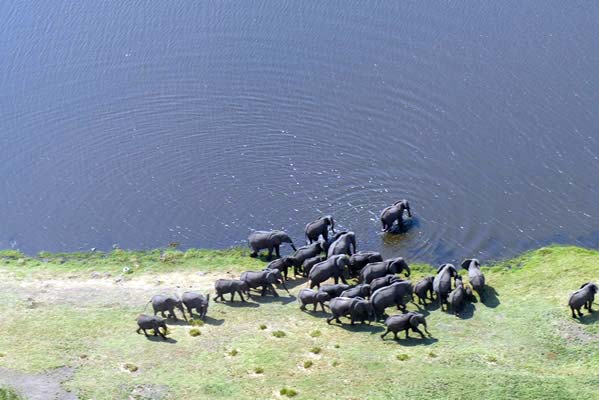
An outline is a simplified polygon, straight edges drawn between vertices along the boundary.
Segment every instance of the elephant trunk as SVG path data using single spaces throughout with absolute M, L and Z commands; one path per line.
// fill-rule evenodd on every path
M 283 280 L 282 285 L 283 287 L 290 296 L 290 293 L 284 281 Z
M 328 219 L 330 220 L 331 230 L 332 233 L 335 234 L 335 223 L 333 218 L 331 217 Z
M 410 277 L 411 273 L 411 271 L 410 267 L 406 264 L 404 268 L 406 275 L 406 277 Z
M 412 218 L 412 215 L 409 203 L 406 200 L 405 202 L 405 208 L 407 212 L 409 217 Z
M 426 320 L 423 317 L 422 319 L 422 323 L 424 327 L 425 332 L 430 336 L 431 336 L 430 332 L 428 331 L 427 326 Z
M 297 249 L 293 243 L 294 242 L 290 242 L 290 246 L 292 247 L 293 251 L 297 251 Z

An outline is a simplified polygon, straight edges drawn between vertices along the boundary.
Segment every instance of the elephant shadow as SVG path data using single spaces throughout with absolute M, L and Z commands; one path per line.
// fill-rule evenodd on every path
M 297 278 L 292 279 L 294 280 L 289 280 L 285 281 L 285 284 L 289 289 L 293 289 L 297 287 L 298 286 L 305 284 L 308 280 L 305 278 L 299 277 Z
M 381 325 L 367 324 L 369 323 L 362 324 L 358 322 L 354 325 L 349 324 L 351 323 L 334 324 L 347 331 L 356 333 L 360 332 L 364 332 L 369 333 L 372 335 L 377 333 L 381 333 L 384 329 Z
M 431 312 L 438 310 L 440 307 L 437 301 L 432 301 L 428 300 L 431 302 L 427 302 L 429 303 L 422 305 L 424 304 L 413 303 L 416 307 L 418 312 L 424 315 L 425 317 L 431 314 Z
M 252 300 L 258 303 L 266 304 L 271 303 L 280 303 L 284 305 L 288 304 L 297 300 L 296 296 L 291 295 L 287 296 L 281 296 L 277 297 L 269 295 L 265 295 L 267 296 L 254 296 L 253 295 Z
M 457 314 L 457 317 L 463 320 L 470 319 L 474 316 L 474 312 L 476 308 L 474 304 L 470 302 L 466 302 L 462 308 Z
M 586 325 L 590 325 L 598 322 L 599 320 L 599 311 L 595 310 L 591 313 L 586 312 L 582 317 L 577 318 L 578 321 L 582 324 Z
M 151 335 L 146 338 L 148 341 L 160 343 L 171 344 L 176 344 L 178 341 L 175 339 L 168 337 L 165 339 L 159 336 L 155 336 Z
M 171 319 L 167 319 L 166 322 L 167 325 L 176 326 L 185 326 L 189 325 L 189 321 L 188 320 L 178 319 L 177 320 Z
M 207 316 L 206 316 L 204 321 L 205 323 L 205 324 L 213 326 L 219 326 L 223 324 L 225 320 L 223 319 L 217 319 Z
M 394 224 L 390 230 L 383 233 L 386 235 L 394 235 L 407 233 L 410 230 L 417 228 L 421 225 L 420 221 L 417 217 L 413 216 L 412 218 L 408 218 L 403 220 L 401 225 Z
M 485 305 L 486 307 L 491 308 L 495 308 L 500 305 L 499 294 L 492 286 L 486 285 L 483 291 L 483 296 L 481 300 L 481 303 Z
M 405 337 L 396 341 L 398 345 L 399 344 L 403 346 L 411 347 L 418 346 L 428 346 L 438 342 L 438 339 L 431 337 L 419 338 L 421 337 L 410 337 L 406 340 Z
M 235 308 L 256 308 L 260 306 L 259 304 L 252 302 L 248 301 L 244 302 L 240 301 L 222 301 L 220 302 L 215 302 L 218 304 L 224 305 L 228 307 Z
M 312 311 L 314 310 L 310 309 L 306 308 L 308 309 L 301 311 L 313 317 L 320 318 L 327 318 L 331 315 L 330 314 L 329 312 L 324 312 L 320 310 Z

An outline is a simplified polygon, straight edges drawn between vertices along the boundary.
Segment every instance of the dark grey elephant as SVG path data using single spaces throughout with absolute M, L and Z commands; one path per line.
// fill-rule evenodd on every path
M 328 231 L 330 227 L 332 233 L 335 234 L 334 226 L 335 224 L 334 220 L 332 216 L 324 216 L 316 220 L 307 224 L 305 228 L 305 234 L 310 244 L 311 243 L 318 240 L 321 234 L 325 242 L 328 240 Z
M 236 293 L 238 294 L 242 301 L 242 303 L 246 301 L 243 296 L 244 292 L 249 298 L 249 287 L 247 283 L 241 280 L 231 279 L 218 279 L 215 283 L 216 296 L 213 301 L 217 301 L 220 299 L 225 301 L 223 294 L 231 294 L 231 298 L 230 301 L 233 301 Z
M 288 271 L 293 265 L 293 261 L 291 257 L 282 257 L 270 262 L 265 269 L 273 270 L 277 270 L 281 272 L 284 277 L 285 282 L 288 278 Z
M 367 264 L 377 262 L 383 261 L 381 253 L 372 251 L 361 251 L 354 254 L 350 257 L 350 276 L 354 277 L 359 276 L 361 271 Z
M 324 303 L 330 300 L 330 296 L 326 292 L 320 291 L 322 290 L 317 291 L 310 289 L 305 288 L 300 290 L 298 294 L 298 300 L 300 303 L 300 309 L 305 312 L 306 308 L 306 305 L 313 304 L 313 311 L 317 311 L 316 310 L 319 303 L 324 313 L 325 311 Z
M 367 319 L 370 323 L 373 319 L 374 313 L 371 303 L 361 298 L 338 297 L 330 300 L 329 305 L 332 315 L 327 320 L 328 325 L 334 320 L 341 325 L 340 317 L 345 316 L 349 316 L 351 321 L 351 325 L 354 325 L 355 321 L 360 320 L 363 324 Z
M 571 295 L 569 299 L 568 304 L 571 309 L 573 319 L 576 318 L 575 310 L 579 317 L 583 317 L 583 313 L 581 312 L 581 308 L 587 308 L 589 313 L 593 312 L 592 307 L 592 303 L 594 302 L 595 294 L 599 291 L 599 287 L 595 284 L 590 282 L 582 285 L 580 289 L 576 291 Z
M 401 200 L 386 208 L 381 212 L 380 219 L 382 223 L 382 231 L 389 232 L 396 220 L 400 229 L 403 224 L 403 215 L 406 210 L 408 215 L 411 219 L 412 215 L 410 206 L 407 200 Z
M 340 278 L 343 283 L 347 284 L 347 282 L 343 275 L 349 263 L 349 257 L 344 254 L 332 256 L 326 260 L 313 266 L 308 276 L 311 290 L 316 285 L 319 289 L 321 284 L 332 277 L 337 285 Z
M 174 311 L 176 308 L 180 310 L 182 314 L 184 319 L 187 320 L 184 309 L 182 301 L 176 296 L 172 295 L 155 295 L 148 303 L 152 303 L 153 310 L 155 316 L 159 311 L 164 319 L 168 317 L 164 314 L 167 310 L 169 313 L 168 318 L 171 318 L 177 321 L 177 317 Z
M 372 293 L 381 288 L 384 287 L 388 286 L 396 282 L 398 282 L 402 281 L 402 279 L 393 274 L 389 274 L 382 277 L 373 279 L 370 284 L 371 292 Z
M 409 329 L 420 334 L 422 338 L 425 338 L 424 334 L 417 327 L 422 324 L 426 333 L 430 336 L 424 315 L 414 312 L 409 312 L 409 313 L 390 316 L 385 321 L 387 331 L 380 336 L 383 340 L 388 333 L 393 332 L 395 340 L 398 340 L 398 333 L 405 330 L 407 340 L 409 337 Z
M 381 319 L 384 315 L 386 308 L 391 306 L 396 305 L 398 309 L 405 310 L 406 308 L 406 299 L 411 299 L 413 288 L 410 281 L 402 281 L 391 284 L 392 285 L 379 289 L 372 294 L 370 300 L 374 308 L 377 319 Z
M 466 259 L 461 265 L 462 268 L 467 270 L 468 272 L 469 281 L 473 288 L 478 294 L 482 302 L 482 297 L 484 289 L 485 283 L 485 277 L 480 268 L 481 265 L 478 259 Z
M 466 298 L 466 292 L 462 281 L 461 276 L 458 275 L 455 280 L 456 288 L 452 291 L 451 291 L 448 297 L 448 303 L 453 314 L 456 315 L 461 311 L 464 305 Z
M 443 309 L 443 305 L 447 303 L 447 297 L 452 289 L 451 278 L 455 278 L 458 274 L 456 268 L 451 264 L 443 264 L 438 268 L 438 272 L 433 281 L 433 290 L 435 293 L 441 309 Z
M 340 296 L 342 292 L 349 289 L 351 287 L 347 284 L 325 284 L 320 287 L 319 291 L 327 293 L 331 299 L 335 298 Z
M 302 275 L 307 278 L 308 277 L 310 272 L 314 265 L 315 265 L 326 260 L 326 256 L 318 256 L 310 258 L 309 258 L 304 261 L 302 265 Z
M 189 313 L 193 319 L 193 315 L 192 311 L 195 309 L 201 319 L 204 320 L 206 316 L 208 309 L 209 304 L 210 296 L 209 294 L 205 296 L 197 292 L 187 291 L 182 294 L 182 301 Z
M 315 257 L 321 254 L 324 250 L 324 242 L 318 241 L 302 247 L 298 248 L 295 253 L 290 256 L 294 269 L 294 274 L 297 275 L 297 272 L 303 272 L 303 263 L 307 260 L 311 258 Z
M 397 274 L 404 271 L 407 277 L 409 277 L 411 272 L 407 262 L 401 257 L 397 257 L 380 262 L 371 263 L 365 266 L 360 274 L 360 282 L 368 283 L 377 278 L 390 274 Z
M 136 331 L 139 335 L 141 330 L 147 338 L 149 336 L 146 330 L 153 330 L 155 336 L 160 335 L 166 341 L 167 328 L 166 321 L 160 317 L 147 315 L 145 314 L 140 314 L 137 318 L 138 329 Z M 163 332 L 159 331 L 162 327 Z
M 338 237 L 331 245 L 328 249 L 327 256 L 331 257 L 335 255 L 342 255 L 344 254 L 350 256 L 356 252 L 356 242 L 355 233 L 350 231 L 343 234 Z
M 248 245 L 252 250 L 251 257 L 257 257 L 259 252 L 264 249 L 268 249 L 268 259 L 272 258 L 273 249 L 277 257 L 280 257 L 280 245 L 284 243 L 289 243 L 293 250 L 297 250 L 288 234 L 282 231 L 275 230 L 273 231 L 256 231 L 251 233 L 248 238 Z
M 423 304 L 426 305 L 427 298 L 433 301 L 433 286 L 434 276 L 429 276 L 424 278 L 417 283 L 414 288 L 414 292 L 419 300 L 419 304 Z
M 261 296 L 265 296 L 267 291 L 270 290 L 275 297 L 279 297 L 273 285 L 280 282 L 289 295 L 289 292 L 284 282 L 283 277 L 280 271 L 267 269 L 262 271 L 251 271 L 243 272 L 240 277 L 240 280 L 245 281 L 250 289 L 256 289 L 261 288 Z
M 369 284 L 361 284 L 350 288 L 344 291 L 340 294 L 340 297 L 345 297 L 354 298 L 358 297 L 362 298 L 366 298 L 370 297 L 371 289 Z

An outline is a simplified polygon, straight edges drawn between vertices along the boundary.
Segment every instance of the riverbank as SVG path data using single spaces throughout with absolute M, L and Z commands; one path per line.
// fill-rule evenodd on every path
M 249 303 L 211 303 L 206 323 L 198 328 L 200 336 L 190 336 L 191 326 L 181 323 L 169 325 L 169 341 L 149 340 L 135 333 L 135 318 L 153 294 L 189 290 L 212 291 L 214 279 L 238 276 L 241 271 L 262 268 L 266 262 L 248 257 L 246 249 L 177 251 L 172 249 L 137 252 L 118 250 L 108 253 L 41 254 L 34 258 L 12 251 L 0 252 L 0 313 L 3 323 L 0 339 L 0 370 L 18 372 L 20 378 L 58 375 L 64 396 L 99 399 L 160 398 L 287 398 L 296 391 L 298 399 L 329 398 L 451 398 L 592 398 L 599 376 L 599 311 L 578 321 L 571 318 L 566 303 L 569 294 L 587 280 L 599 281 L 599 252 L 573 247 L 546 247 L 494 265 L 483 267 L 490 285 L 483 302 L 472 303 L 458 319 L 431 306 L 424 309 L 433 338 L 381 341 L 382 324 L 369 326 L 327 325 L 323 313 L 301 313 L 294 296 L 305 284 L 305 280 L 290 281 L 292 297 L 253 297 Z M 10 385 L 33 396 L 31 390 L 0 373 L 0 384 Z M 431 272 L 429 265 L 414 265 L 413 281 Z M 419 309 L 412 303 L 408 309 Z

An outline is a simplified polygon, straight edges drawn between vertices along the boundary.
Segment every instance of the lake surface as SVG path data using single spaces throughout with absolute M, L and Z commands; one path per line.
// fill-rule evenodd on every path
M 122 248 L 153 248 L 180 241 L 182 247 L 226 247 L 243 244 L 252 229 L 284 228 L 301 244 L 305 224 L 323 214 L 334 214 L 339 226 L 357 232 L 358 248 L 430 262 L 458 260 L 467 256 L 497 260 L 553 241 L 599 247 L 599 2 L 560 1 L 376 2 L 352 1 L 244 1 L 3 2 L 0 6 L 0 248 L 18 248 L 26 252 Z M 406 234 L 381 234 L 378 216 L 382 208 L 402 198 L 410 199 L 415 218 Z

